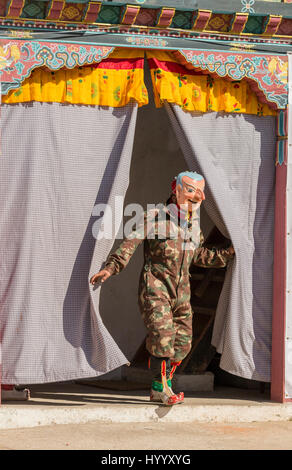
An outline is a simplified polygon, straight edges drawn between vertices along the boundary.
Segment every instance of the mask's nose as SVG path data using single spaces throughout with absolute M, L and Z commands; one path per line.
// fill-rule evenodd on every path
M 204 191 L 203 191 L 199 189 L 197 189 L 194 196 L 194 200 L 197 202 L 199 202 L 205 200 L 205 196 Z

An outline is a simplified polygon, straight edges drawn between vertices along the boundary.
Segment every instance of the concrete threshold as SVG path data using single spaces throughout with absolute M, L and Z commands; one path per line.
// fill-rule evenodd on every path
M 0 429 L 7 429 L 54 425 L 59 424 L 75 424 L 92 422 L 121 423 L 157 422 L 180 423 L 200 422 L 205 423 L 226 423 L 280 421 L 292 420 L 292 403 L 282 404 L 271 402 L 267 393 L 263 394 L 256 390 L 217 387 L 211 392 L 187 392 L 184 404 L 168 407 L 150 403 L 148 390 L 120 391 L 107 389 L 74 383 L 63 382 L 51 384 L 30 385 L 31 399 L 26 402 L 4 402 L 0 407 Z

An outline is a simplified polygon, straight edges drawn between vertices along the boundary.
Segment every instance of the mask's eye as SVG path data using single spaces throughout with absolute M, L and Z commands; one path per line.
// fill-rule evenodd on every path
M 194 190 L 190 188 L 189 187 L 187 191 L 190 193 L 194 191 Z

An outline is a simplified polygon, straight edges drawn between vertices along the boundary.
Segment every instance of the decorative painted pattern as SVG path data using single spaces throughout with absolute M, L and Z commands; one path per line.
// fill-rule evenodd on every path
M 185 66 L 205 71 L 220 77 L 225 77 L 234 80 L 238 80 L 247 79 L 252 89 L 261 97 L 262 101 L 271 103 L 275 109 L 285 109 L 288 102 L 288 61 L 287 56 L 265 55 L 259 55 L 242 52 L 233 54 L 226 52 L 213 53 L 209 51 L 199 51 L 179 50 L 175 54 Z
M 137 6 L 127 5 L 123 8 L 121 16 L 121 24 L 124 24 L 131 25 L 135 23 L 137 17 L 140 10 L 140 6 Z
M 158 48 L 167 46 L 168 43 L 167 40 L 159 38 L 155 38 L 139 36 L 130 36 L 126 38 L 127 42 L 134 46 L 138 47 L 149 48 Z
M 110 6 L 112 5 L 105 4 L 101 2 L 102 3 L 98 17 L 96 21 L 97 23 L 118 24 L 119 24 L 120 20 L 120 9 L 121 7 L 116 5 Z
M 212 13 L 211 17 L 206 27 L 207 30 L 214 31 L 225 32 L 229 31 L 230 27 L 230 24 L 233 18 L 233 14 L 228 14 Z
M 71 69 L 75 67 L 97 63 L 106 58 L 113 52 L 114 48 L 102 46 L 80 45 L 35 42 L 29 41 L 12 40 L 8 42 L 5 40 L 0 40 L 0 72 L 1 88 L 2 94 L 6 94 L 11 89 L 17 88 L 21 85 L 22 81 L 30 75 L 31 71 L 38 67 L 46 66 L 53 71 L 64 67 Z
M 41 19 L 45 18 L 46 12 L 46 2 L 42 2 L 37 0 L 26 0 L 21 14 L 21 18 L 26 18 Z
M 83 21 L 87 23 L 96 22 L 101 8 L 101 2 L 90 2 L 86 5 L 83 16 Z
M 122 47 L 127 45 L 128 40 L 127 35 L 143 37 L 162 37 L 167 39 L 167 47 L 169 47 L 171 42 L 174 50 L 178 49 L 178 45 L 173 42 L 180 38 L 184 41 L 189 39 L 193 40 L 193 47 L 196 48 L 196 41 L 202 39 L 207 46 L 207 41 L 211 41 L 212 45 L 217 42 L 219 49 L 224 43 L 231 50 L 254 50 L 262 45 L 271 49 L 274 53 L 275 48 L 281 46 L 282 51 L 276 51 L 281 54 L 284 51 L 292 50 L 292 44 L 290 39 L 276 36 L 270 37 L 260 37 L 246 36 L 242 35 L 237 38 L 235 44 L 233 35 L 229 33 L 221 34 L 219 37 L 216 32 L 197 32 L 190 30 L 176 30 L 172 29 L 170 34 L 167 29 L 159 28 L 144 28 L 140 30 L 136 27 L 134 28 L 130 25 L 97 25 L 94 23 L 50 22 L 43 22 L 38 20 L 22 19 L 6 19 L 0 18 L 0 25 L 2 32 L 0 30 L 0 38 L 9 40 L 15 37 L 22 39 L 29 37 L 41 41 L 42 27 L 45 31 L 52 30 L 52 42 L 58 41 L 58 33 L 66 31 L 83 31 L 87 33 L 94 33 L 98 34 L 102 33 L 101 40 L 97 39 L 95 44 L 109 45 L 108 39 L 109 35 L 113 41 L 109 44 L 114 47 Z M 86 43 L 85 36 L 79 36 L 79 41 L 76 37 L 74 43 L 81 44 Z M 189 47 L 190 43 L 180 47 L 182 49 Z M 56 31 L 52 28 L 56 27 Z
M 145 8 L 141 8 L 137 16 L 135 23 L 135 25 L 140 26 L 154 26 L 156 23 L 159 10 L 155 9 Z
M 25 0 L 10 0 L 7 6 L 7 18 L 15 18 L 20 17 L 25 3 Z
M 241 12 L 248 13 L 255 13 L 254 7 L 255 1 L 256 0 L 241 0 L 241 2 L 243 6 Z
M 66 1 L 66 4 L 62 12 L 60 19 L 60 21 L 65 21 L 70 22 L 75 21 L 73 22 L 82 21 L 83 14 L 84 10 L 87 5 L 83 3 L 67 3 Z
M 288 113 L 287 108 L 286 110 L 282 110 L 278 112 L 277 121 L 277 138 L 276 161 L 276 165 L 280 165 L 284 164 L 287 165 L 288 157 Z
M 0 17 L 8 19 L 28 18 L 37 21 L 37 27 L 46 29 L 57 30 L 62 26 L 59 22 L 68 22 L 71 29 L 90 24 L 123 25 L 129 25 L 165 28 L 166 32 L 170 28 L 179 30 L 202 32 L 213 32 L 246 35 L 278 36 L 283 35 L 292 36 L 292 16 L 283 17 L 272 14 L 256 13 L 256 0 L 241 0 L 242 11 L 234 11 L 233 8 L 238 8 L 238 4 L 231 2 L 230 11 L 222 12 L 201 9 L 191 10 L 187 5 L 181 6 L 177 3 L 178 8 L 174 7 L 150 8 L 144 6 L 142 0 L 140 3 L 135 0 L 136 5 L 119 2 L 109 2 L 81 0 L 0 0 Z M 23 23 L 19 22 L 16 27 L 21 28 Z M 51 21 L 48 27 L 47 20 Z
M 260 15 L 256 16 L 257 15 L 249 15 L 246 25 L 243 32 L 245 34 L 252 34 L 261 35 L 263 31 L 263 19 L 264 17 Z
M 171 26 L 172 28 L 187 29 L 191 29 L 193 12 L 191 11 L 186 11 L 176 10 L 175 14 L 172 21 Z

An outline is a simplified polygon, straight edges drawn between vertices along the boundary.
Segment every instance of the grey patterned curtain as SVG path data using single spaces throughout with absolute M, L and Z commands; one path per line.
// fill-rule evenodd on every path
M 92 234 L 92 228 L 98 217 L 92 214 L 95 204 L 109 204 L 113 209 L 115 196 L 124 196 L 129 183 L 129 171 L 137 111 L 137 104 L 115 109 L 84 106 L 41 103 L 35 102 L 30 104 L 2 105 L 1 116 L 0 223 L 0 311 L 2 354 L 2 383 L 15 384 L 43 383 L 95 376 L 108 372 L 128 362 L 106 329 L 99 314 L 99 300 L 100 288 L 94 290 L 89 284 L 90 276 L 99 270 L 111 248 L 116 235 L 115 230 L 111 239 L 96 240 Z M 119 223 L 122 214 L 113 214 Z
M 223 235 L 231 239 L 236 250 L 236 258 L 229 266 L 218 305 L 213 333 L 212 343 L 221 355 L 220 368 L 244 378 L 270 382 L 272 306 L 273 272 L 274 187 L 275 165 L 275 118 L 240 114 L 221 114 L 212 112 L 203 114 L 186 112 L 176 105 L 165 104 L 167 110 L 189 168 L 204 174 L 206 181 L 206 201 L 204 202 L 207 213 Z

